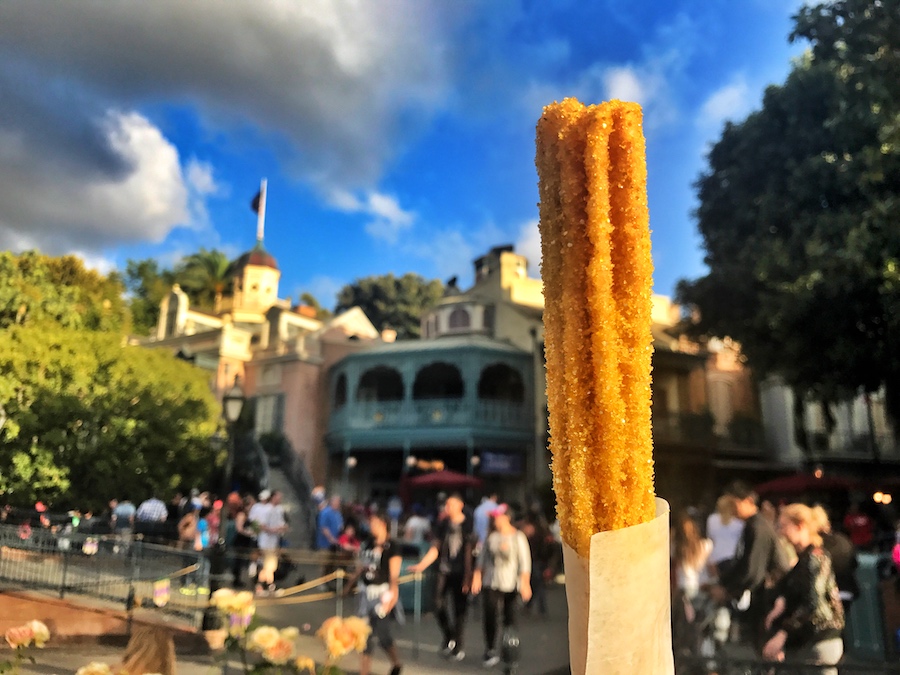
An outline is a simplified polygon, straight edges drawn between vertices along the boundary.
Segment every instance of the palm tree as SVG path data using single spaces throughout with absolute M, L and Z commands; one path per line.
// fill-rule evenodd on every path
M 230 293 L 229 280 L 228 274 L 230 262 L 226 254 L 216 249 L 207 250 L 202 247 L 198 252 L 183 258 L 176 271 L 176 277 L 182 288 L 195 303 L 201 308 L 214 310 L 218 307 L 223 295 Z

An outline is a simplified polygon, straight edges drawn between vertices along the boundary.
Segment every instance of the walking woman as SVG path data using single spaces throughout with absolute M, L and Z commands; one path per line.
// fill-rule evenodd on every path
M 797 552 L 798 561 L 782 580 L 777 588 L 778 596 L 773 609 L 766 618 L 765 627 L 771 634 L 763 650 L 763 656 L 770 660 L 785 660 L 800 661 L 829 666 L 837 664 L 843 653 L 842 631 L 844 627 L 844 615 L 830 556 L 824 549 L 822 538 L 818 530 L 819 519 L 810 507 L 800 504 L 791 504 L 782 509 L 778 522 L 780 531 Z M 818 675 L 837 675 L 837 668 L 810 667 L 809 672 Z
M 478 557 L 472 583 L 472 594 L 478 594 L 484 588 L 484 608 L 483 612 L 485 641 L 484 667 L 492 667 L 500 661 L 500 656 L 496 650 L 498 619 L 502 611 L 503 626 L 505 630 L 515 628 L 519 596 L 527 603 L 533 594 L 530 583 L 532 562 L 526 535 L 513 526 L 507 504 L 501 504 L 491 511 L 491 529 Z M 509 654 L 511 661 L 508 666 L 516 666 L 517 655 Z
M 713 541 L 702 537 L 698 525 L 688 512 L 682 511 L 678 516 L 676 525 L 673 529 L 674 546 L 672 564 L 674 575 L 673 616 L 674 639 L 676 650 L 688 654 L 702 653 L 701 642 L 704 637 L 699 627 L 703 614 L 711 610 L 708 596 L 706 592 L 710 581 L 709 570 L 709 560 L 713 547 Z
M 389 675 L 400 675 L 402 666 L 391 630 L 391 618 L 399 598 L 399 579 L 402 562 L 401 548 L 389 538 L 389 524 L 386 516 L 374 510 L 369 517 L 370 537 L 360 550 L 359 565 L 355 576 L 360 582 L 359 598 L 360 596 L 359 615 L 368 619 L 371 629 L 366 648 L 360 659 L 360 675 L 369 675 L 376 641 L 389 656 L 392 667 Z M 353 579 L 346 588 L 353 588 Z

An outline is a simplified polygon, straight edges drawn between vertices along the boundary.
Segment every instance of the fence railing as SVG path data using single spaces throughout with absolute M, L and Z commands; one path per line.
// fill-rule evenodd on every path
M 743 658 L 730 658 L 726 656 L 705 657 L 693 655 L 678 655 L 675 661 L 677 675 L 764 675 L 830 675 L 835 672 L 841 675 L 879 675 L 900 673 L 900 664 L 878 662 L 846 661 L 833 666 L 820 665 L 796 661 L 773 662 Z
M 150 543 L 126 533 L 100 536 L 65 530 L 56 531 L 22 524 L 18 525 L 0 525 L 0 586 L 49 592 L 64 598 L 68 595 L 79 595 L 105 601 L 126 611 L 138 606 L 160 613 L 167 620 L 176 620 L 198 628 L 209 597 L 208 562 L 202 553 L 170 546 Z

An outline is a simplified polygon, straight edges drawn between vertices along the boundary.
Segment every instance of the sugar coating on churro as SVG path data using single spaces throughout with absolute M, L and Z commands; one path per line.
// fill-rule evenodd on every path
M 537 165 L 539 180 L 547 387 L 554 485 L 562 534 L 567 543 L 582 556 L 588 557 L 590 538 L 595 532 L 618 529 L 651 520 L 655 516 L 650 408 L 652 269 L 646 187 L 646 166 L 641 109 L 637 104 L 615 101 L 588 107 L 571 98 L 546 107 L 537 126 Z

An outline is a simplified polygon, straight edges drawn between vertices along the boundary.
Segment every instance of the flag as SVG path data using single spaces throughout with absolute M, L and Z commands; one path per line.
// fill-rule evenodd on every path
M 253 212 L 259 214 L 260 202 L 262 193 L 260 189 L 253 199 L 251 203 L 251 208 Z

